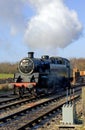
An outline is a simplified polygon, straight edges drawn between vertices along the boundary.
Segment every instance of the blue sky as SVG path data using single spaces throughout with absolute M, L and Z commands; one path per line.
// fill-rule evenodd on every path
M 84 15 L 85 9 L 84 4 L 85 6 L 85 1 L 83 0 L 53 0 L 53 2 L 51 2 L 51 0 L 4 0 L 0 2 L 0 62 L 16 62 L 23 58 L 27 56 L 27 52 L 30 51 L 34 51 L 36 56 L 38 57 L 42 55 L 47 54 L 51 56 L 53 55 L 60 56 L 67 58 L 74 58 L 72 57 L 81 58 L 81 57 L 85 58 L 85 28 L 85 20 Z M 61 21 L 64 21 L 64 23 L 67 23 L 67 26 L 62 24 L 63 22 Z M 62 35 L 58 35 L 58 33 L 60 34 Z

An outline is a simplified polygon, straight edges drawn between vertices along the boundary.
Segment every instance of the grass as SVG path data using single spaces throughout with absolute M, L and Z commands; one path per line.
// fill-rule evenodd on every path
M 0 73 L 0 79 L 4 79 L 13 78 L 14 74 L 10 74 Z

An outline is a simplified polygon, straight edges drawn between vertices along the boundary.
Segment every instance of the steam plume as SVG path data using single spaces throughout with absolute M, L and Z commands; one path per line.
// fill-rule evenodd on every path
M 25 34 L 25 39 L 26 43 L 31 47 L 29 48 L 36 49 L 41 49 L 49 52 L 50 50 L 58 48 L 58 47 L 63 48 L 70 44 L 79 38 L 82 31 L 82 25 L 78 19 L 77 13 L 73 10 L 71 10 L 65 5 L 64 0 L 28 0 L 31 4 L 31 5 L 35 7 L 36 13 L 36 15 L 29 20 Z

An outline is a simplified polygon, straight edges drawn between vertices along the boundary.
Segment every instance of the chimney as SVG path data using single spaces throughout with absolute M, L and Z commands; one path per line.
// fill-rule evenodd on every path
M 34 58 L 34 52 L 28 52 L 28 57 L 30 58 Z

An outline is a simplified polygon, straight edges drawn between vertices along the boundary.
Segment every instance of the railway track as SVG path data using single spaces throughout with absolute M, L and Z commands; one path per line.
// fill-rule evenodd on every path
M 15 130 L 19 129 L 23 130 L 21 129 L 26 129 L 26 127 L 30 127 L 29 128 L 35 124 L 37 124 L 39 122 L 48 115 L 49 115 L 55 111 L 61 108 L 62 104 L 66 103 L 64 98 L 66 94 L 66 93 L 64 94 L 59 96 L 59 95 L 55 97 L 43 98 L 42 96 L 42 99 L 38 98 L 35 100 L 36 99 L 29 100 L 31 99 L 19 99 L 19 101 L 16 101 L 16 99 L 12 99 L 14 100 L 10 103 L 9 102 L 11 101 L 7 101 L 3 102 L 8 104 L 3 104 L 2 102 L 2 106 L 0 108 L 0 130 L 4 130 L 7 129 L 11 130 L 11 129 Z M 78 88 L 75 89 L 77 95 L 76 99 L 79 98 L 79 91 L 82 89 L 78 87 Z M 5 112 L 6 112 L 6 114 L 2 114 Z M 21 123 L 19 122 L 23 122 L 23 124 Z M 70 101 L 70 96 L 69 99 Z M 8 110 L 8 115 L 7 113 Z M 11 98 L 10 100 L 12 100 Z M 30 118 L 31 116 L 31 120 Z
M 8 98 L 4 95 L 5 98 L 3 98 L 3 95 L 0 101 L 0 105 L 11 103 L 17 101 L 19 101 L 25 99 L 29 99 L 31 96 L 31 98 L 35 98 L 35 96 L 29 95 L 27 94 L 22 97 L 16 96 L 17 95 L 11 96 L 9 97 L 11 98 Z M 41 97 L 44 97 L 43 94 Z M 39 96 L 36 98 L 40 98 Z
M 48 98 L 46 97 L 50 98 L 54 95 L 45 96 L 43 95 L 38 97 L 34 97 L 28 98 L 30 97 L 26 95 L 22 98 L 18 97 L 9 99 L 2 101 L 0 101 L 0 114 L 1 112 L 2 111 L 7 109 L 16 108 L 18 105 L 18 107 L 25 104 L 37 101 L 41 99 Z M 55 97 L 58 98 L 58 97 L 59 96 Z
M 7 128 L 10 128 L 8 129 L 12 128 L 16 130 L 17 129 L 24 129 L 28 126 L 30 126 L 36 122 L 37 122 L 50 113 L 61 107 L 61 105 L 65 103 L 65 99 L 61 99 L 59 101 L 59 99 L 57 100 L 58 104 L 56 104 L 56 100 L 54 98 L 54 100 L 51 104 L 50 98 L 49 101 L 45 101 L 41 103 L 37 104 L 35 104 L 29 108 L 27 108 L 24 110 L 22 110 L 16 113 L 10 115 L 1 119 L 0 118 L 0 122 L 5 122 L 1 125 L 2 127 L 4 123 L 7 124 L 7 122 L 10 122 L 8 121 L 13 122 L 9 125 L 8 123 L 8 126 L 6 125 Z M 17 124 L 19 124 L 19 126 L 16 126 L 16 123 L 17 120 L 14 119 L 17 119 L 18 116 L 18 120 L 20 117 L 20 119 L 18 123 Z M 19 123 L 20 122 L 23 122 L 23 126 Z M 80 97 L 77 95 L 78 96 L 74 98 L 76 98 Z M 2 130 L 6 127 L 5 126 L 4 126 Z M 36 109 L 37 106 L 37 111 Z M 27 121 L 26 119 L 27 116 Z M 53 100 L 52 98 L 51 100 Z M 31 120 L 30 118 L 31 116 Z
M 24 96 L 23 99 L 19 98 L 10 99 L 0 103 L 1 104 L 2 104 L 0 107 L 0 114 L 3 110 L 4 111 L 7 113 L 7 110 L 10 109 L 11 110 L 12 108 L 12 111 L 15 107 L 15 109 L 20 107 L 21 106 L 25 104 L 29 104 L 28 103 L 37 101 L 46 97 L 40 96 L 42 97 L 38 97 L 34 98 L 36 97 L 28 98 L 28 96 Z M 77 89 L 76 92 L 80 90 L 81 89 Z M 62 97 L 66 95 L 64 94 L 60 96 L 62 96 Z M 55 99 L 56 99 L 59 97 L 57 96 Z M 54 100 L 53 97 L 52 99 Z M 48 97 L 50 97 L 49 95 Z M 48 99 L 48 101 L 49 101 L 49 100 Z
M 61 106 L 65 103 L 65 99 L 61 99 L 63 100 L 58 101 L 56 105 L 56 102 L 52 104 L 49 104 L 51 105 L 44 107 L 46 108 L 43 108 L 34 114 L 36 115 L 31 117 L 33 118 L 29 121 L 26 122 L 28 123 L 24 122 L 26 123 L 22 126 L 19 126 L 21 127 L 17 129 L 20 130 L 25 129 L 30 127 L 31 128 L 35 122 L 37 124 L 39 122 L 44 118 L 46 118 L 46 116 L 48 116 L 52 114 L 54 112 L 61 108 Z M 73 97 L 75 98 L 79 98 L 78 94 L 77 96 Z
M 22 104 L 21 108 L 22 107 L 22 110 L 18 112 L 16 112 L 15 114 L 12 115 L 13 116 L 17 115 L 18 113 L 23 113 L 24 111 L 31 110 L 33 107 L 36 108 L 36 107 L 40 107 L 41 106 L 42 107 L 42 105 L 46 105 L 47 104 L 48 105 L 49 103 L 53 102 L 59 99 L 59 96 L 55 96 L 55 97 L 50 97 L 46 99 L 46 98 L 40 99 L 38 98 L 36 100 L 34 100 L 31 102 L 31 100 L 29 98 L 27 103 L 27 100 L 26 100 L 27 105 L 26 104 L 24 105 L 22 104 L 24 101 L 21 101 L 16 103 L 10 104 L 9 105 L 6 105 L 6 108 L 10 108 L 13 105 L 13 106 L 18 104 L 19 105 L 19 104 Z M 3 121 L 4 122 L 4 120 L 7 120 L 7 118 L 11 117 L 11 115 L 9 115 L 10 111 L 8 113 L 9 116 L 6 116 L 6 117 L 0 119 L 0 121 Z M 5 106 L 3 106 L 1 107 L 2 110 L 5 108 Z M 16 111 L 18 111 L 18 107 Z M 29 101 L 30 103 L 28 103 Z M 60 98 L 61 98 L 61 95 Z M 7 111 L 6 114 L 7 114 Z M 3 116 L 3 113 L 2 116 Z M 20 107 L 20 106 L 19 106 Z M 20 109 L 20 108 L 19 108 Z
M 19 97 L 20 96 L 14 95 L 14 96 L 12 95 L 10 96 L 10 94 L 7 94 L 7 95 L 0 95 L 0 98 L 3 98 L 4 96 L 5 100 L 0 101 L 0 105 L 2 105 L 2 104 L 7 104 L 12 102 L 19 101 L 19 100 L 26 99 L 26 98 L 29 98 L 30 96 L 32 97 L 31 95 L 28 95 L 28 94 L 24 95 L 23 97 Z M 75 91 L 80 91 L 81 90 L 81 85 L 74 85 L 72 88 L 72 89 L 75 89 Z M 44 95 L 42 95 L 41 97 L 44 97 Z M 63 93 L 66 93 L 66 92 L 63 92 Z M 8 96 L 9 98 L 7 98 Z M 6 98 L 7 98 L 7 99 Z

